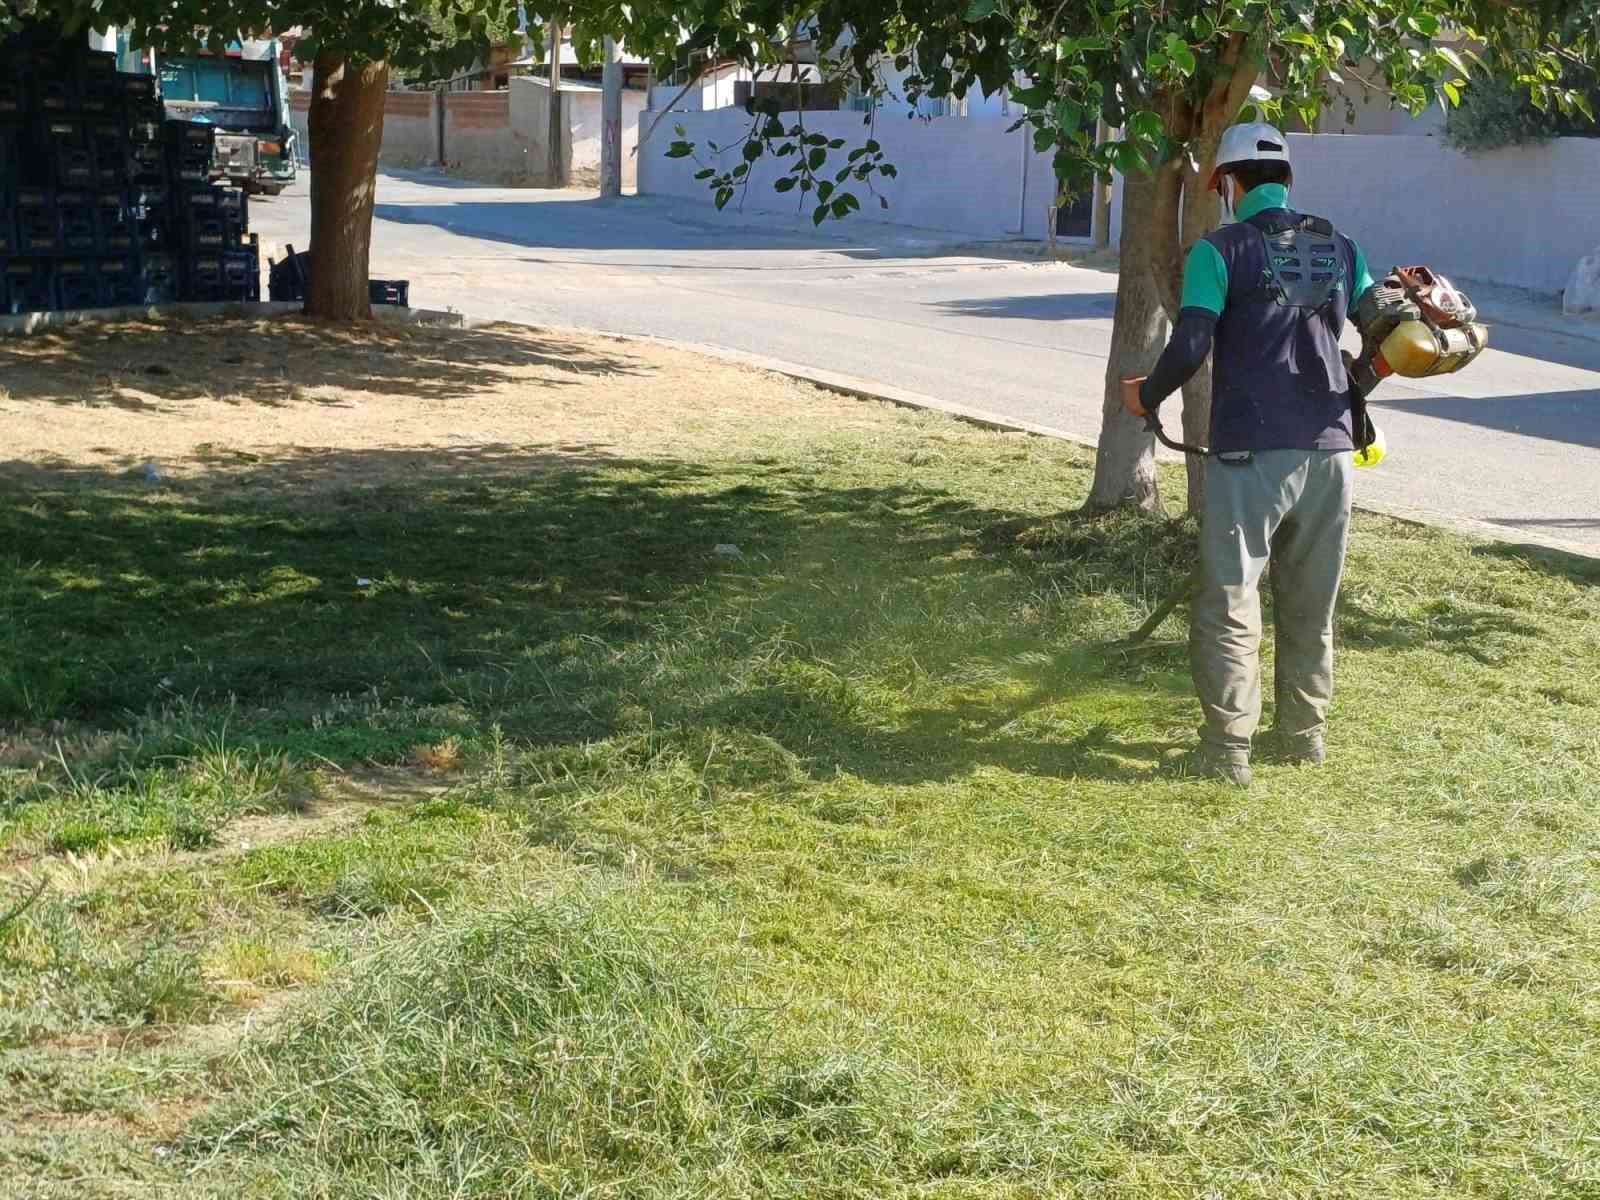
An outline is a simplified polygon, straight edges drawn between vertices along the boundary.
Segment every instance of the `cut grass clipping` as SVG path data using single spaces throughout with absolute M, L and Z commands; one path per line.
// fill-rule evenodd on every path
M 753 374 L 703 385 L 691 409 L 662 400 L 646 429 L 620 430 L 616 375 L 574 376 L 537 410 L 612 422 L 609 449 L 536 441 L 496 453 L 492 475 L 458 452 L 365 476 L 366 450 L 296 451 L 299 487 L 281 487 L 272 453 L 154 487 L 92 468 L 42 467 L 3 493 L 0 551 L 0 1196 L 543 1197 L 1570 1197 L 1600 1195 L 1600 910 L 1599 574 L 1592 565 L 1359 517 L 1338 618 L 1339 683 L 1325 770 L 1262 763 L 1248 794 L 1191 779 L 1181 766 L 1197 720 L 1179 619 L 1137 650 L 1120 643 L 1187 570 L 1193 530 L 1138 517 L 1074 518 L 1092 463 L 1081 449 L 838 400 Z M 399 340 L 357 389 L 435 372 L 448 348 Z M 515 345 L 478 347 L 480 376 Z

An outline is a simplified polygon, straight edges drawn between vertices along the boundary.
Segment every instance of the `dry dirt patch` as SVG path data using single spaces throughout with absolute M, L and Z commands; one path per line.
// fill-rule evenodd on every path
M 453 468 L 502 475 L 577 460 L 676 457 L 731 444 L 773 417 L 799 413 L 857 427 L 887 419 L 879 410 L 785 378 L 658 345 L 500 325 L 468 330 L 372 324 L 351 328 L 282 319 L 96 325 L 0 342 L 0 424 L 7 432 L 2 472 L 22 482 L 46 475 L 126 473 L 209 479 L 259 472 L 264 465 L 284 467 L 296 486 L 348 485 L 350 464 L 358 461 L 361 482 L 414 476 L 419 469 Z M 312 461 L 339 464 L 339 472 L 292 471 Z

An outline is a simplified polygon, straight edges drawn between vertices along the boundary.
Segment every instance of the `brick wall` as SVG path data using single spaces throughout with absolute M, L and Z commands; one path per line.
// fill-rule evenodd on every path
M 506 183 L 526 183 L 543 173 L 544 164 L 530 161 L 528 133 L 513 125 L 509 91 L 444 93 L 444 159 L 449 166 L 475 178 Z

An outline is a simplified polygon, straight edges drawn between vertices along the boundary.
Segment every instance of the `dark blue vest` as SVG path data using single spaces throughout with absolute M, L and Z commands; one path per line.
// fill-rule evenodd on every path
M 1211 445 L 1217 451 L 1285 449 L 1353 450 L 1350 382 L 1340 354 L 1339 337 L 1345 324 L 1356 267 L 1356 251 L 1349 239 L 1334 233 L 1341 275 L 1326 305 L 1316 310 L 1291 307 L 1277 302 L 1263 232 L 1269 236 L 1293 227 L 1300 219 L 1298 212 L 1272 208 L 1210 234 L 1207 239 L 1221 256 L 1228 270 L 1229 290 L 1215 333 Z

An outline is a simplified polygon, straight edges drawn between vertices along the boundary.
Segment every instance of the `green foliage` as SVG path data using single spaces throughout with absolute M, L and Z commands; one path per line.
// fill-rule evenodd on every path
M 308 60 L 325 50 L 353 63 L 387 60 L 398 68 L 440 73 L 467 65 L 518 21 L 515 0 L 357 0 L 331 6 L 319 0 L 35 0 L 37 17 L 75 36 L 90 28 L 121 27 L 128 29 L 133 43 L 173 51 L 193 51 L 207 39 L 232 41 L 257 30 L 282 30 L 300 26 L 308 32 L 295 51 Z
M 1445 128 L 1445 138 L 1450 145 L 1468 154 L 1480 153 L 1502 148 L 1538 143 L 1559 137 L 1600 137 L 1600 128 L 1592 118 L 1579 111 L 1569 113 L 1538 107 L 1524 89 L 1503 75 L 1493 75 L 1474 82 L 1464 91 L 1460 105 L 1449 112 Z M 1587 97 L 1591 106 L 1600 101 L 1600 94 L 1592 92 Z

